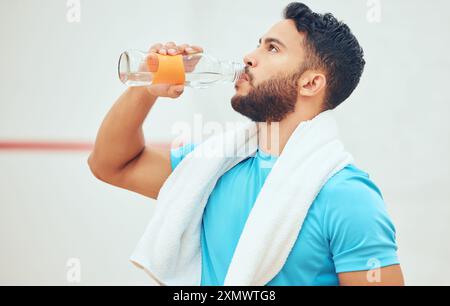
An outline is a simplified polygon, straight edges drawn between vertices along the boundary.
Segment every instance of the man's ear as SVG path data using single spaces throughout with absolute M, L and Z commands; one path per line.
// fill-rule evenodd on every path
M 309 70 L 305 71 L 298 81 L 299 94 L 303 96 L 311 97 L 316 95 L 325 89 L 326 83 L 326 78 L 324 74 L 316 71 Z

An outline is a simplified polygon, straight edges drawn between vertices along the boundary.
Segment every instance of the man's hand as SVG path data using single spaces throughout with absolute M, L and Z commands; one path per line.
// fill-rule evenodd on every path
M 186 72 L 193 71 L 200 58 L 195 56 L 196 53 L 202 53 L 203 49 L 198 46 L 193 46 L 186 44 L 181 45 L 177 46 L 174 42 L 169 42 L 164 45 L 159 43 L 152 46 L 149 51 L 149 60 L 157 62 L 158 61 L 157 54 L 166 55 L 192 55 L 194 56 L 185 59 L 185 68 Z M 167 97 L 175 99 L 179 97 L 184 92 L 184 84 L 182 85 L 155 84 L 147 87 L 148 92 L 154 97 Z

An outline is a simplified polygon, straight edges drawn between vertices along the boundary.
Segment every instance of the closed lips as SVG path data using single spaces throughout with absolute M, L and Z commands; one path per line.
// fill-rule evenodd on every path
M 250 81 L 250 80 L 249 76 L 245 73 L 239 78 L 242 80 Z

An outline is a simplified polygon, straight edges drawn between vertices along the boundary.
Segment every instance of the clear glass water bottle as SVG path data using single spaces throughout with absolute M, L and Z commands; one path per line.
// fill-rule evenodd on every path
M 182 79 L 185 85 L 192 88 L 201 89 L 206 88 L 219 83 L 235 83 L 241 76 L 244 73 L 245 65 L 243 64 L 230 61 L 221 61 L 205 53 L 197 53 L 188 55 L 179 55 L 181 74 L 185 74 Z M 156 79 L 156 74 L 160 68 L 161 56 L 154 53 L 149 53 L 136 50 L 130 50 L 121 54 L 118 66 L 119 77 L 121 81 L 128 86 L 132 87 L 153 85 Z

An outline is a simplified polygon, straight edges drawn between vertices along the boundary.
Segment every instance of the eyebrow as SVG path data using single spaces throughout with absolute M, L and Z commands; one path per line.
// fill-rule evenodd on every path
M 286 49 L 288 48 L 279 40 L 279 39 L 271 37 L 269 37 L 265 39 L 265 44 L 272 43 L 276 43 L 280 45 L 282 47 Z M 259 39 L 259 44 L 261 44 L 262 40 L 262 38 Z

